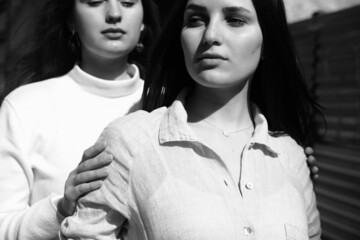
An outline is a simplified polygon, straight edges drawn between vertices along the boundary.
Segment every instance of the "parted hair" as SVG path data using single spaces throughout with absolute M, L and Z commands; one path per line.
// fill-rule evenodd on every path
M 27 24 L 32 26 L 34 30 L 25 36 L 13 56 L 10 71 L 12 74 L 7 77 L 7 81 L 5 87 L 5 95 L 10 92 L 18 86 L 51 78 L 63 75 L 71 70 L 76 62 L 80 60 L 81 54 L 79 47 L 75 48 L 75 51 L 71 50 L 68 43 L 72 34 L 68 26 L 68 22 L 73 11 L 75 0 L 44 0 L 37 9 L 34 21 L 26 23 L 23 27 L 27 27 Z M 144 11 L 144 17 L 143 21 L 146 29 L 141 36 L 141 41 L 144 46 L 144 51 L 138 52 L 134 49 L 130 54 L 128 60 L 131 63 L 135 63 L 139 67 L 141 76 L 145 77 L 145 66 L 149 50 L 160 32 L 160 23 L 157 5 L 151 0 L 141 0 Z

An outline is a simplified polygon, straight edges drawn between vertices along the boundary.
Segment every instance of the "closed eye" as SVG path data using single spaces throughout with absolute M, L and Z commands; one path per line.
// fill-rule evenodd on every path
M 121 1 L 121 4 L 125 7 L 132 7 L 135 3 L 132 1 Z
M 96 1 L 88 1 L 87 4 L 92 7 L 95 7 L 100 5 L 105 1 L 98 1 L 94 0 Z

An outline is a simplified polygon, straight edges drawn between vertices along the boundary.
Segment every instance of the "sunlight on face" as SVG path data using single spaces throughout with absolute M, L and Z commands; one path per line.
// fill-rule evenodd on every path
M 134 48 L 139 41 L 140 33 L 143 28 L 143 8 L 141 0 L 75 0 L 74 15 L 74 20 L 73 25 L 80 38 L 82 46 L 82 50 L 96 57 L 113 58 L 126 57 Z
M 261 30 L 257 19 L 257 15 L 251 0 L 188 0 L 184 14 L 183 26 L 181 34 L 181 42 L 184 54 L 185 62 L 188 71 L 191 77 L 199 84 L 206 87 L 217 88 L 226 88 L 243 85 L 247 82 L 257 68 L 260 58 L 263 38 Z

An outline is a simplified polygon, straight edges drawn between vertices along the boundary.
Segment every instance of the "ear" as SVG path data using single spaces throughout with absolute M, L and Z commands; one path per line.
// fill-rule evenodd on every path
M 145 27 L 144 23 L 142 23 L 140 30 L 142 33 L 144 31 Z

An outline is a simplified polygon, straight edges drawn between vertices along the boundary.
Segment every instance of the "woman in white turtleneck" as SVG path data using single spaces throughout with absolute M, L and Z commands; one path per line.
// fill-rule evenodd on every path
M 105 126 L 114 119 L 137 109 L 142 94 L 143 84 L 138 67 L 132 62 L 141 62 L 146 47 L 150 45 L 158 30 L 158 23 L 152 0 L 120 1 L 116 0 L 100 1 L 84 1 L 80 0 L 66 1 L 50 0 L 43 6 L 42 13 L 46 20 L 39 19 L 38 48 L 31 52 L 25 57 L 27 69 L 21 82 L 34 82 L 20 87 L 11 92 L 4 100 L 0 110 L 0 239 L 8 240 L 17 239 L 56 239 L 62 220 L 73 213 L 77 198 L 101 186 L 103 178 L 107 176 L 106 166 L 112 161 L 111 156 L 101 162 L 86 159 L 103 149 L 88 150 L 83 157 L 83 162 L 79 164 L 85 149 L 94 143 Z M 38 68 L 40 64 L 45 64 L 46 68 Z

